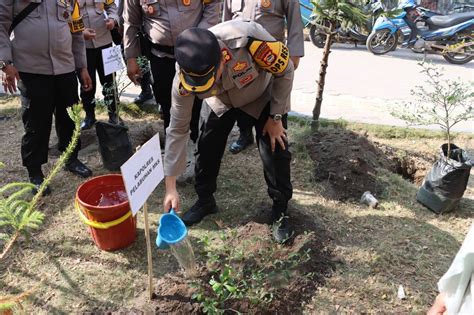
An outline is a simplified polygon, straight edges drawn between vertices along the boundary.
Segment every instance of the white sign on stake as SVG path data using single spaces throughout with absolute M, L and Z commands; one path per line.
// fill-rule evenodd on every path
M 151 194 L 163 179 L 164 175 L 160 144 L 159 135 L 158 133 L 148 141 L 127 161 L 121 166 L 121 170 L 132 213 L 134 216 L 145 203 Z
M 103 49 L 102 51 L 102 55 L 104 67 L 104 73 L 106 76 L 117 71 L 124 69 L 125 67 L 122 55 L 121 47 L 119 46 L 114 46 L 112 47 Z

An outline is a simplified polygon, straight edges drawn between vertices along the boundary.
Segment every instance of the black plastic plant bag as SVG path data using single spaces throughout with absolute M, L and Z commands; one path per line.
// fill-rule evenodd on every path
M 99 144 L 99 148 L 104 166 L 107 170 L 114 171 L 120 170 L 121 165 L 129 159 L 133 154 L 132 146 L 128 136 L 128 128 L 125 126 L 103 122 L 96 122 L 96 132 Z
M 419 202 L 437 214 L 448 212 L 453 210 L 458 204 L 462 197 L 467 186 L 471 168 L 474 162 L 468 155 L 466 151 L 451 143 L 451 151 L 449 160 L 446 158 L 448 149 L 448 144 L 443 144 L 440 149 L 440 158 L 434 164 L 426 176 L 416 196 L 418 202 Z

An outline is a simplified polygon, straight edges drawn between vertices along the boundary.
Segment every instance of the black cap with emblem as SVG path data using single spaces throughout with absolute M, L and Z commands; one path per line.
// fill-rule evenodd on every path
M 175 45 L 175 58 L 181 69 L 179 76 L 181 83 L 185 89 L 191 92 L 200 93 L 208 91 L 213 85 L 215 81 L 215 76 L 221 60 L 221 50 L 216 36 L 208 30 L 199 28 L 191 28 L 182 32 L 177 38 Z

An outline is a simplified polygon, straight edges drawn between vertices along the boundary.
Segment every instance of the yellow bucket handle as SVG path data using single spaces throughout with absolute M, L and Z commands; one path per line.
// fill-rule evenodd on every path
M 129 218 L 132 214 L 133 213 L 129 210 L 126 214 L 119 218 L 112 221 L 106 222 L 99 222 L 88 219 L 84 214 L 82 210 L 82 208 L 77 199 L 76 199 L 75 203 L 75 207 L 78 212 L 79 216 L 84 223 L 94 228 L 101 229 L 107 229 L 115 226 L 123 222 Z

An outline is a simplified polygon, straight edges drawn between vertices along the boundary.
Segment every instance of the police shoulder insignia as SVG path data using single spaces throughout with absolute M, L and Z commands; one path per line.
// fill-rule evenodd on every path
M 183 5 L 186 6 L 190 6 L 191 2 L 191 0 L 182 0 Z
M 256 63 L 263 69 L 274 74 L 278 74 L 283 72 L 288 65 L 289 61 L 289 51 L 287 47 L 281 42 L 277 41 L 271 42 L 254 39 L 250 39 L 248 46 L 249 51 L 253 58 Z
M 212 3 L 214 1 L 212 0 L 204 0 L 202 1 L 204 5 L 208 5 Z
M 105 0 L 105 4 L 108 5 L 110 5 L 114 3 L 114 0 Z
M 187 96 L 191 94 L 191 92 L 185 89 L 181 82 L 179 84 L 178 91 L 178 95 L 181 96 Z
M 224 58 L 224 63 L 225 63 L 229 62 L 232 58 L 232 56 L 227 48 L 223 48 L 221 49 L 223 60 Z

